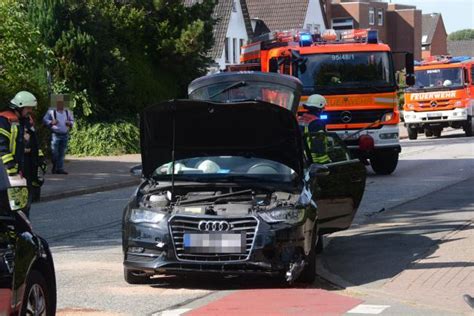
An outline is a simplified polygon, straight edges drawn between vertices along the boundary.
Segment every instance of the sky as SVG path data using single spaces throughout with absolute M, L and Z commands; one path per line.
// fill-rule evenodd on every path
M 388 2 L 403 4 L 415 5 L 419 9 L 421 9 L 423 14 L 430 13 L 441 13 L 448 33 L 467 28 L 474 29 L 474 0 L 388 0 Z

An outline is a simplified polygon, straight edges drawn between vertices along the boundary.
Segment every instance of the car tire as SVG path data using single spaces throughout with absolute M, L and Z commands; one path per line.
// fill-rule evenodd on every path
M 56 308 L 54 302 L 54 294 L 50 292 L 50 288 L 47 283 L 43 275 L 39 271 L 35 270 L 31 270 L 27 278 L 22 304 L 20 315 L 38 315 L 53 316 L 56 312 Z
M 399 158 L 399 152 L 379 152 L 374 154 L 374 155 L 370 160 L 372 169 L 376 174 L 383 175 L 388 175 L 392 174 L 395 170 L 397 166 Z
M 418 130 L 415 128 L 407 127 L 408 134 L 408 138 L 411 140 L 416 140 L 418 136 Z
M 429 129 L 425 129 L 424 132 L 426 137 L 432 137 L 433 135 L 433 131 Z
M 438 138 L 441 137 L 442 132 L 442 128 L 438 128 L 438 129 L 433 130 L 433 133 L 434 137 Z
M 317 243 L 315 239 L 319 236 L 317 235 L 319 234 L 313 233 L 312 245 L 314 245 L 307 256 L 306 257 L 306 261 L 307 263 L 304 268 L 297 280 L 297 282 L 305 283 L 306 284 L 313 284 L 316 278 L 316 252 Z M 319 243 L 319 239 L 318 237 L 318 241 Z
M 467 121 L 467 122 L 464 127 L 464 131 L 466 136 L 468 137 L 472 137 L 473 135 L 473 128 L 472 117 L 470 116 Z
M 125 281 L 129 284 L 135 285 L 144 284 L 148 284 L 150 281 L 150 277 L 147 275 L 142 274 L 140 271 L 131 270 L 124 268 L 124 277 Z

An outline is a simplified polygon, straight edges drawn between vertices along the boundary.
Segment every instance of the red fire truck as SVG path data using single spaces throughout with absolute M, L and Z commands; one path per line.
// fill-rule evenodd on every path
M 401 148 L 399 142 L 399 118 L 397 90 L 392 54 L 389 46 L 380 42 L 376 30 L 351 30 L 337 33 L 333 30 L 329 30 L 321 35 L 300 31 L 273 32 L 258 37 L 242 49 L 241 64 L 228 67 L 229 71 L 250 70 L 288 74 L 299 78 L 304 85 L 302 103 L 312 94 L 320 94 L 326 97 L 328 104 L 326 108 L 328 130 L 337 132 L 354 156 L 367 163 L 370 161 L 372 168 L 377 174 L 391 174 L 396 168 Z M 407 83 L 413 83 L 413 55 L 406 52 Z M 374 145 L 367 146 L 367 140 Z

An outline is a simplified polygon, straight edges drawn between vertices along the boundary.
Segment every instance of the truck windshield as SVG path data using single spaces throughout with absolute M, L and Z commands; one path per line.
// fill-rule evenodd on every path
M 429 88 L 452 87 L 457 87 L 462 86 L 463 80 L 462 72 L 462 68 L 442 68 L 440 69 L 429 69 L 419 70 L 415 71 L 416 81 L 414 88 Z
M 298 77 L 303 82 L 304 90 L 316 91 L 323 94 L 333 94 L 345 90 L 364 90 L 371 89 L 378 91 L 382 88 L 388 88 L 393 89 L 395 85 L 393 68 L 388 52 L 348 52 L 346 53 L 333 53 L 304 55 L 306 61 L 300 68 Z

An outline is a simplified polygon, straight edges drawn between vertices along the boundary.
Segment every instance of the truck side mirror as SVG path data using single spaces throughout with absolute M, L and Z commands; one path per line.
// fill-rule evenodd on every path
M 278 73 L 279 65 L 278 59 L 276 58 L 271 58 L 269 62 L 269 72 L 276 73 Z
M 414 64 L 414 57 L 413 53 L 411 53 L 407 52 L 405 55 L 405 67 L 406 71 L 405 80 L 407 85 L 409 86 L 413 86 L 415 83 Z

